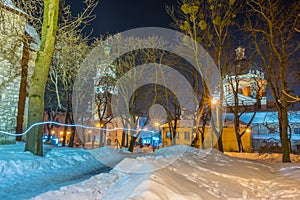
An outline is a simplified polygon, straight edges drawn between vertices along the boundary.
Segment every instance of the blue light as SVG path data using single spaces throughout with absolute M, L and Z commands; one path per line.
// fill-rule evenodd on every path
M 158 141 L 160 139 L 157 137 L 153 137 L 153 140 Z
M 52 140 L 54 144 L 54 145 L 58 145 L 59 141 L 59 139 L 57 138 L 53 138 L 53 140 Z

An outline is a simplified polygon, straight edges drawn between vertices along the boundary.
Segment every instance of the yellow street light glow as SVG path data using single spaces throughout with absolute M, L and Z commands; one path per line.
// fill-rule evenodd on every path
M 61 130 L 60 134 L 62 135 L 63 133 Z
M 218 99 L 214 97 L 211 101 L 212 105 L 216 105 L 218 103 Z
M 71 132 L 67 132 L 67 134 L 71 134 Z
M 251 129 L 249 128 L 247 128 L 246 131 L 247 133 L 251 133 Z
M 159 122 L 155 122 L 154 125 L 154 126 L 159 127 L 160 125 L 160 123 Z
M 96 126 L 98 128 L 103 128 L 104 127 L 104 123 L 105 122 L 101 121 L 97 123 Z

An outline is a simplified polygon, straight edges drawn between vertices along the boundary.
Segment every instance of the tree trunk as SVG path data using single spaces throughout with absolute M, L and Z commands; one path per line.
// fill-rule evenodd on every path
M 218 138 L 218 143 L 217 141 L 219 151 L 223 153 L 224 152 L 223 147 L 222 135 L 223 133 L 223 101 L 224 97 L 223 84 L 223 80 L 221 79 L 219 84 L 220 90 L 220 96 L 219 105 L 216 106 L 219 106 L 217 117 L 218 117 L 217 123 L 219 123 L 218 125 L 219 129 Z M 223 72 L 221 65 L 222 47 L 223 46 L 219 46 L 218 49 L 218 61 L 219 71 L 222 78 Z
M 129 137 L 129 136 L 130 135 L 126 134 L 126 143 L 125 147 L 126 147 L 130 146 L 128 145 Z
M 242 142 L 241 137 L 240 135 L 237 140 L 238 144 L 238 151 L 241 153 L 244 151 Z
M 288 136 L 288 113 L 286 108 L 283 108 L 281 114 L 281 119 L 280 117 L 281 125 L 281 133 L 280 131 L 281 136 L 282 154 L 282 162 L 291 162 L 290 155 L 291 151 L 290 146 L 290 142 Z
M 121 147 L 124 147 L 125 145 L 125 134 L 126 134 L 124 130 L 122 132 Z
M 135 144 L 137 137 L 132 135 L 130 140 L 130 144 L 128 150 L 128 151 L 133 152 Z
M 197 110 L 197 116 L 198 117 L 194 118 L 193 131 L 196 135 L 193 141 L 192 142 L 192 146 L 196 148 L 200 148 L 202 145 L 202 150 L 204 147 L 204 134 L 206 125 L 206 121 L 203 116 L 205 103 L 206 105 L 207 103 L 208 102 L 204 99 L 208 97 L 208 92 L 206 84 L 203 79 L 202 83 L 204 86 L 204 91 L 203 91 L 199 105 L 198 104 L 199 108 Z M 202 128 L 198 127 L 201 120 L 201 117 L 202 119 L 202 124 Z M 203 130 L 200 130 L 201 129 Z
M 16 133 L 20 134 L 21 133 L 23 132 L 23 128 L 24 114 L 25 106 L 27 91 L 26 92 L 27 85 L 28 67 L 29 56 L 29 52 L 28 45 L 25 44 L 25 45 L 23 48 L 22 66 L 21 79 L 19 93 L 18 107 L 17 120 Z M 21 141 L 22 140 L 22 136 L 17 136 L 16 139 L 17 141 Z
M 35 65 L 34 72 L 31 78 L 29 97 L 28 122 L 28 127 L 38 122 L 43 121 L 44 109 L 44 100 L 45 88 L 48 77 L 49 71 L 54 50 L 58 25 L 59 0 L 44 0 L 44 14 L 42 28 L 41 45 L 40 49 L 37 54 Z M 42 126 L 39 126 L 32 129 L 26 138 L 25 151 L 29 151 L 36 155 L 42 156 L 43 153 L 42 148 Z
M 68 109 L 67 107 L 67 109 L 64 123 L 65 124 L 64 128 L 63 137 L 62 146 L 65 147 L 66 143 L 66 137 L 68 128 L 69 127 L 65 125 L 68 124 L 69 124 L 70 120 L 70 113 Z
M 76 127 L 74 126 L 71 127 L 71 132 L 70 141 L 68 146 L 70 147 L 74 147 L 74 142 L 76 131 Z M 70 114 L 71 120 L 71 124 L 74 125 L 75 124 L 74 120 L 73 113 Z

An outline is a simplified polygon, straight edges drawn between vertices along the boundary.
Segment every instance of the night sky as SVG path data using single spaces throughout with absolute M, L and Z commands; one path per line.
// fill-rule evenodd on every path
M 164 7 L 167 5 L 176 5 L 176 0 L 101 0 L 98 5 L 95 11 L 96 18 L 91 25 L 86 31 L 93 29 L 93 36 L 97 36 L 109 33 L 113 34 L 135 28 L 142 27 L 159 27 L 170 28 L 169 24 L 173 21 L 166 12 Z M 72 11 L 75 13 L 82 9 L 83 5 L 81 0 L 66 0 L 71 6 Z

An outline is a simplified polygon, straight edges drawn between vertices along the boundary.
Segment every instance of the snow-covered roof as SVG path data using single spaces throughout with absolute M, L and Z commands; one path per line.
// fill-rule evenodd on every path
M 26 33 L 34 40 L 30 43 L 30 48 L 36 51 L 38 51 L 40 47 L 40 39 L 38 34 L 35 28 L 27 24 L 26 23 L 25 29 Z
M 267 123 L 278 123 L 278 113 L 276 112 L 257 112 L 252 122 L 252 124 Z M 290 124 L 291 123 L 300 123 L 300 111 L 296 112 L 297 111 L 290 111 L 288 114 Z M 252 112 L 248 112 L 241 115 L 240 120 L 244 122 L 244 123 L 248 123 L 251 119 L 254 113 Z M 226 115 L 226 119 L 231 120 L 233 119 L 233 113 L 227 113 Z
M 278 140 L 276 141 L 280 142 L 280 138 L 279 134 L 252 134 L 252 138 L 254 139 L 261 140 Z M 292 134 L 291 137 L 291 141 L 299 141 L 300 139 L 300 135 L 298 134 Z
M 0 3 L 4 3 L 2 4 L 9 8 L 16 11 L 21 13 L 25 15 L 27 15 L 24 11 L 18 8 L 13 4 L 12 0 L 0 0 Z

